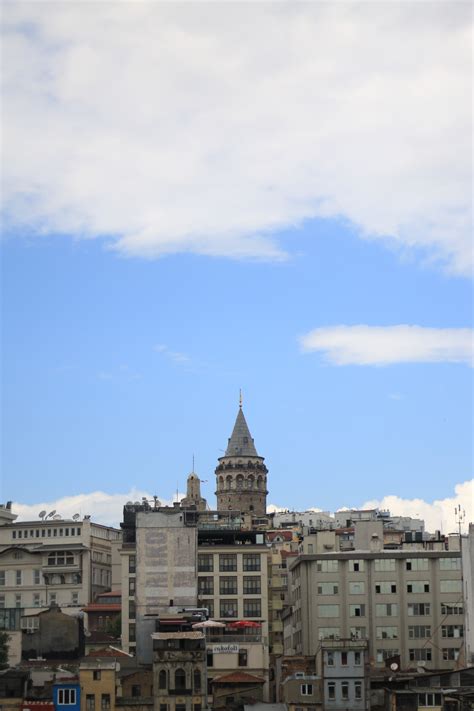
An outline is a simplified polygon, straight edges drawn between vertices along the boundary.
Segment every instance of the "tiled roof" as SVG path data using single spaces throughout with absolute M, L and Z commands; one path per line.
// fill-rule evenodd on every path
M 212 684 L 219 683 L 231 684 L 236 683 L 265 683 L 265 679 L 243 672 L 238 671 L 228 674 L 212 679 Z

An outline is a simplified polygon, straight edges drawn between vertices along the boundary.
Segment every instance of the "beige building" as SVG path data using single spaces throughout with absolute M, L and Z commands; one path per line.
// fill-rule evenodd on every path
M 203 632 L 199 631 L 187 631 L 183 632 L 157 632 L 152 635 L 153 645 L 154 711 L 200 711 L 207 707 L 206 656 L 206 644 Z
M 116 676 L 119 669 L 119 663 L 114 659 L 107 660 L 91 658 L 87 658 L 80 664 L 79 675 L 81 690 L 81 711 L 115 711 L 116 691 Z
M 369 639 L 370 665 L 384 665 L 387 659 L 393 658 L 403 669 L 423 667 L 434 669 L 449 669 L 455 666 L 463 644 L 464 624 L 461 579 L 461 562 L 458 537 L 406 544 L 398 549 L 384 550 L 382 522 L 356 524 L 355 549 L 348 551 L 338 551 L 336 532 L 328 531 L 313 538 L 313 552 L 302 552 L 291 565 L 292 633 L 287 639 L 285 653 L 316 654 L 323 639 L 354 638 Z M 305 551 L 311 543 L 305 539 Z
M 16 516 L 9 507 L 3 506 L 0 510 L 0 607 L 10 608 L 14 607 L 26 610 L 45 608 L 54 603 L 66 612 L 69 608 L 72 612 L 94 600 L 96 594 L 110 589 L 111 580 L 112 544 L 120 538 L 121 532 L 114 528 L 93 523 L 88 516 L 80 520 L 45 517 L 36 521 L 16 521 Z

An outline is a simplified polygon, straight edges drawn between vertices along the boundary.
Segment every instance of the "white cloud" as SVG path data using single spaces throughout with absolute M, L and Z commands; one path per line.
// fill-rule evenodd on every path
M 467 524 L 474 521 L 474 479 L 455 485 L 453 496 L 431 502 L 420 499 L 407 499 L 394 495 L 387 495 L 383 499 L 366 501 L 361 508 L 372 508 L 389 509 L 392 515 L 401 515 L 424 519 L 426 531 L 442 530 L 445 534 L 458 531 L 458 526 L 455 515 L 455 507 L 460 506 L 465 512 L 465 522 L 463 530 L 467 532 Z
M 363 237 L 391 237 L 398 246 L 425 248 L 429 259 L 441 259 L 452 272 L 469 274 L 472 255 L 470 240 L 471 178 L 471 65 L 470 6 L 466 3 L 431 2 L 351 3 L 330 3 L 8 3 L 4 6 L 3 195 L 7 215 L 5 224 L 44 234 L 52 231 L 84 238 L 105 237 L 120 253 L 151 258 L 178 251 L 233 257 L 284 259 L 285 255 L 272 233 L 314 217 L 343 217 L 358 226 Z
M 183 364 L 189 363 L 190 359 L 187 354 L 169 349 L 165 344 L 157 344 L 153 347 L 155 351 L 162 354 L 162 355 L 176 363 Z
M 29 505 L 16 502 L 12 503 L 12 511 L 18 515 L 18 520 L 36 520 L 40 511 L 45 510 L 49 513 L 54 510 L 64 518 L 70 518 L 77 513 L 82 517 L 89 514 L 94 522 L 106 525 L 118 526 L 123 519 L 123 506 L 129 501 L 142 501 L 143 496 L 151 502 L 154 496 L 143 490 L 133 488 L 127 493 L 120 493 L 112 494 L 101 491 L 97 491 L 62 497 L 56 500 Z M 172 501 L 158 497 L 162 505 L 171 505 Z M 173 496 L 173 501 L 181 499 L 185 494 L 178 493 Z
M 469 522 L 474 522 L 474 478 L 455 485 L 453 496 L 431 502 L 423 499 L 414 499 L 404 498 L 397 495 L 388 495 L 379 500 L 375 499 L 366 501 L 362 504 L 356 503 L 350 506 L 339 507 L 337 511 L 346 511 L 352 509 L 388 509 L 393 516 L 408 516 L 425 520 L 425 530 L 432 532 L 440 530 L 445 534 L 458 531 L 458 527 L 455 515 L 455 508 L 460 506 L 465 513 L 465 520 L 462 532 L 467 532 Z M 267 512 L 287 511 L 288 509 L 272 504 L 267 507 Z M 316 508 L 311 509 L 305 508 L 305 510 L 322 511 Z
M 300 338 L 300 342 L 304 351 L 311 352 L 315 351 L 323 353 L 326 360 L 335 365 L 387 365 L 397 363 L 428 363 L 443 362 L 473 364 L 473 330 L 466 328 L 427 328 L 415 325 L 402 325 L 379 327 L 364 325 L 349 326 L 341 325 L 314 329 Z

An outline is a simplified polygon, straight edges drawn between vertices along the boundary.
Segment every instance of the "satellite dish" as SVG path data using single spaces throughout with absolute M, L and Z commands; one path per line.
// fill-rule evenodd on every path
M 52 517 L 56 514 L 56 510 L 51 511 L 49 514 L 47 514 L 46 518 L 51 517 Z
M 77 513 L 75 514 L 74 514 L 72 518 L 73 518 L 74 522 L 75 521 L 79 520 L 80 516 L 81 515 Z
M 56 514 L 53 516 L 53 520 L 62 520 L 62 518 L 60 514 Z
M 138 506 L 140 505 L 140 502 L 139 501 L 135 501 L 135 505 Z
M 390 665 L 390 669 L 395 672 L 396 671 L 398 670 L 398 665 L 397 663 L 393 663 Z
M 426 673 L 425 672 L 424 663 L 421 661 L 420 661 L 417 666 L 417 673 L 422 674 Z
M 84 634 L 86 637 L 90 637 L 91 636 L 91 632 L 88 630 L 84 630 Z
M 38 514 L 39 518 L 43 519 L 46 515 L 46 510 L 43 510 Z

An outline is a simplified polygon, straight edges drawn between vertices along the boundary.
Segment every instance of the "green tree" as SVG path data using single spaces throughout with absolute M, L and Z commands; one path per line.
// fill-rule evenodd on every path
M 8 668 L 8 660 L 9 644 L 10 636 L 5 632 L 0 632 L 0 669 Z
M 118 615 L 117 617 L 107 623 L 106 628 L 106 632 L 110 635 L 117 639 L 121 637 L 121 615 Z

